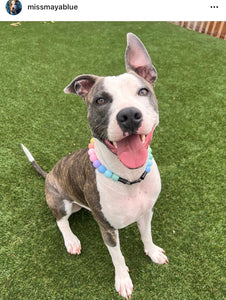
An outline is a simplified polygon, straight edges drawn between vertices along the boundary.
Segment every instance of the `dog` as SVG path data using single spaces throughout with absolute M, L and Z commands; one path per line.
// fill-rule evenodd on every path
M 9 6 L 10 14 L 17 14 L 17 1 L 11 0 L 13 1 L 9 1 Z
M 64 89 L 65 93 L 79 95 L 86 103 L 88 112 L 87 117 L 93 138 L 89 145 L 88 149 L 83 149 L 67 156 L 60 160 L 48 174 L 40 168 L 27 148 L 22 145 L 24 151 L 36 171 L 45 178 L 45 192 L 47 204 L 55 217 L 58 227 L 62 234 L 67 251 L 72 254 L 77 255 L 81 253 L 81 245 L 79 240 L 70 229 L 68 220 L 70 215 L 84 208 L 90 211 L 98 224 L 105 244 L 111 256 L 115 271 L 115 289 L 123 298 L 130 299 L 133 291 L 133 286 L 125 260 L 121 252 L 118 230 L 136 222 L 138 226 L 144 246 L 144 250 L 154 263 L 167 264 L 168 260 L 163 249 L 155 245 L 152 240 L 151 229 L 151 221 L 153 213 L 153 208 L 161 189 L 161 181 L 157 165 L 151 153 L 149 146 L 155 128 L 159 122 L 158 103 L 153 89 L 157 76 L 156 70 L 146 49 L 140 39 L 132 33 L 128 33 L 125 60 L 127 73 L 116 76 L 103 77 L 87 74 L 78 76 Z

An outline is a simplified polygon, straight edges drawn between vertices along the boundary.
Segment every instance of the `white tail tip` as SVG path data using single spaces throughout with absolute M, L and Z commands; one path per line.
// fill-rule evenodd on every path
M 32 162 L 34 161 L 34 158 L 27 148 L 22 144 L 21 145 L 21 146 L 29 161 Z

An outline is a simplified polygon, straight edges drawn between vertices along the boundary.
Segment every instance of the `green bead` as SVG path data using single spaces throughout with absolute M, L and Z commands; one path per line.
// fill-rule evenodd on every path
M 152 160 L 153 159 L 153 155 L 151 154 L 149 154 L 149 160 Z
M 119 177 L 119 176 L 113 173 L 112 175 L 112 179 L 115 181 L 118 181 Z

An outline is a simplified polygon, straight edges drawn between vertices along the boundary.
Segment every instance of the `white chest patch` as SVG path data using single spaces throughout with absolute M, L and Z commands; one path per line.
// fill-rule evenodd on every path
M 153 161 L 152 170 L 141 183 L 135 184 L 131 186 L 125 185 L 119 182 L 116 182 L 111 179 L 107 178 L 102 174 L 96 171 L 97 186 L 100 196 L 100 202 L 102 209 L 104 215 L 107 220 L 115 229 L 119 229 L 127 226 L 139 220 L 142 215 L 146 212 L 153 207 L 157 199 L 161 189 L 161 184 L 159 172 L 156 164 L 154 160 Z

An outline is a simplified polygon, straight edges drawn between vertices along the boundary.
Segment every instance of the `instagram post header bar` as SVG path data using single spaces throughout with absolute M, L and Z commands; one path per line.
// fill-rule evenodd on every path
M 206 21 L 210 20 L 223 21 L 226 15 L 226 1 L 220 0 L 191 0 L 187 1 L 171 0 L 160 0 L 156 1 L 150 0 L 141 0 L 137 1 L 125 0 L 121 1 L 117 0 L 62 0 L 12 0 L 6 1 L 2 0 L 0 6 L 0 21 L 179 21 L 194 20 Z

